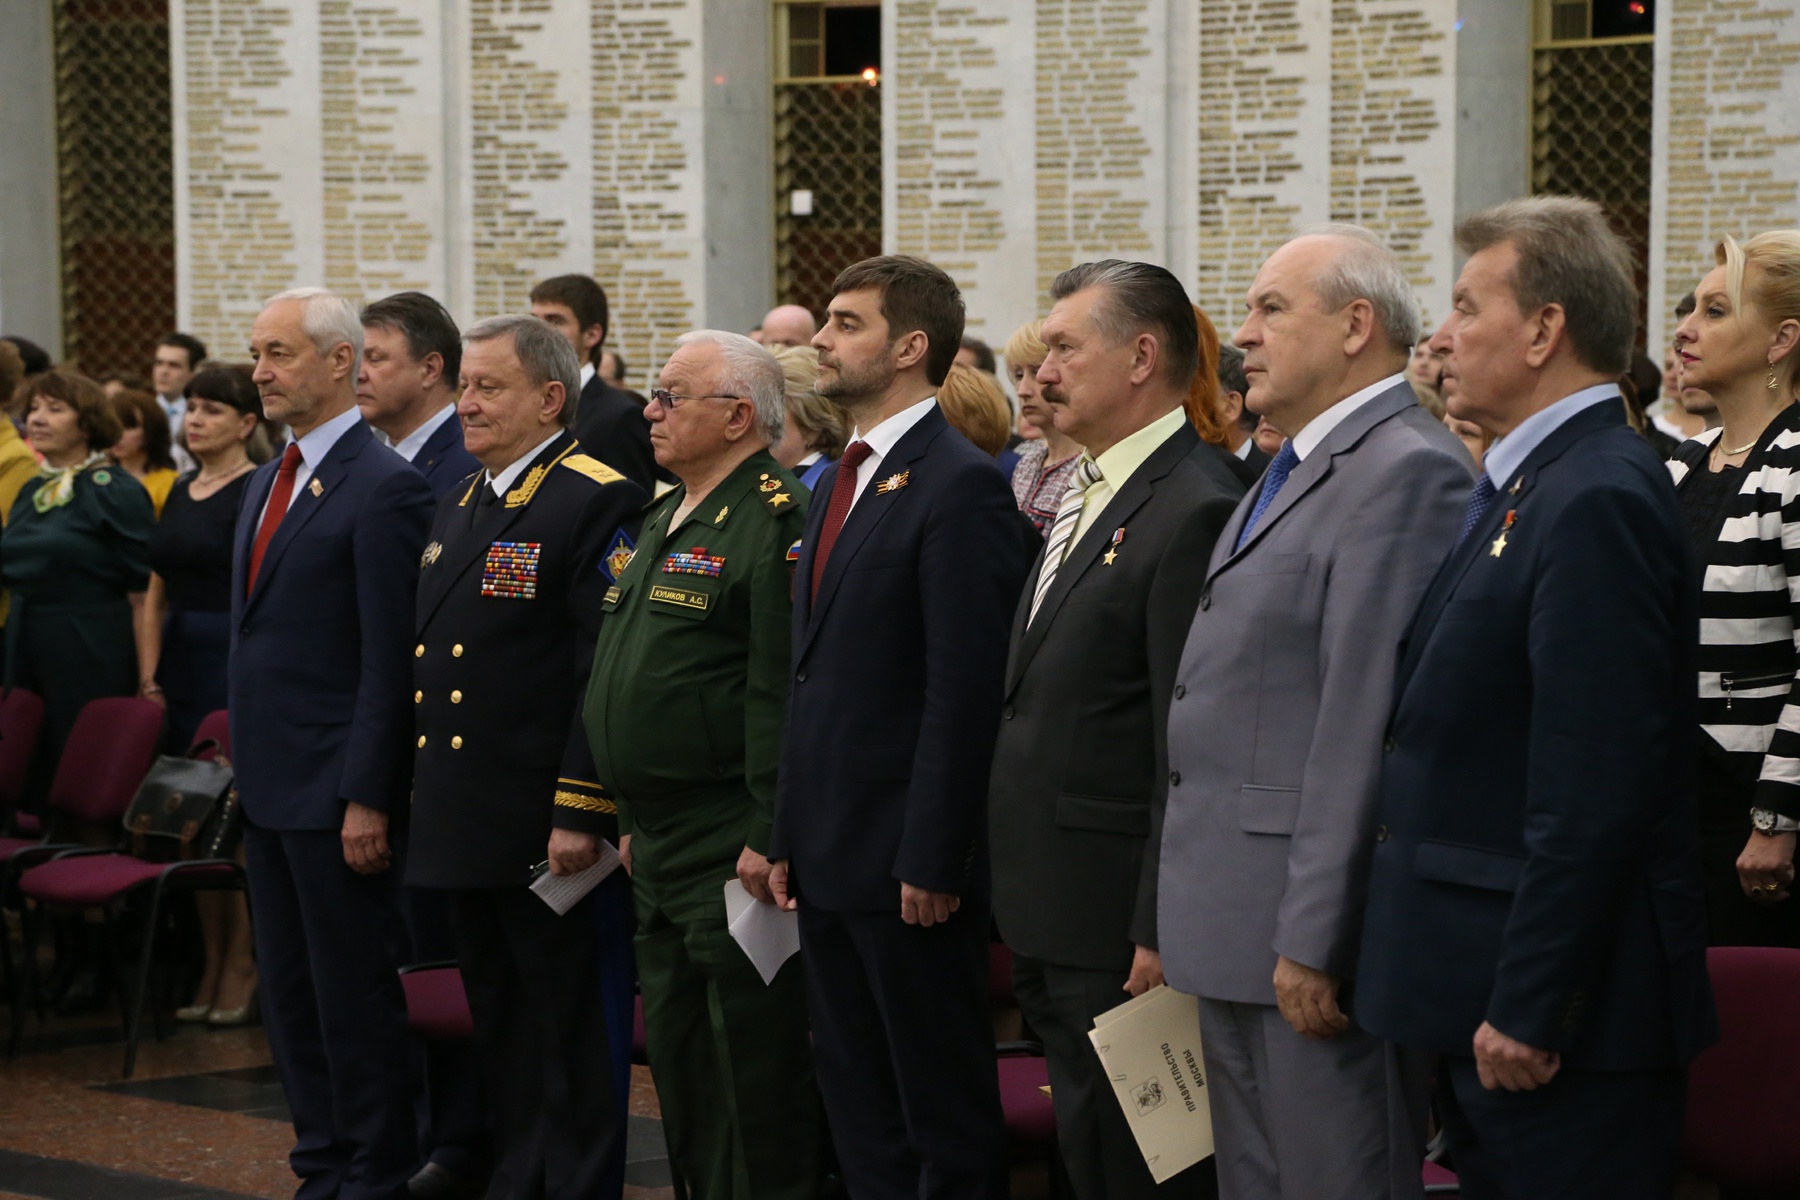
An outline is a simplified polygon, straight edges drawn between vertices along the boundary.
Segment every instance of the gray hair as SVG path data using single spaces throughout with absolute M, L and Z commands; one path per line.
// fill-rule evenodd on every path
M 1377 322 L 1392 347 L 1407 351 L 1421 339 L 1421 315 L 1416 295 L 1395 253 L 1371 231 L 1359 225 L 1333 222 L 1310 226 L 1295 237 L 1321 236 L 1340 239 L 1349 245 L 1321 271 L 1314 288 L 1326 310 L 1335 312 L 1360 298 L 1368 301 L 1374 310 Z
M 1477 213 L 1463 221 L 1456 230 L 1457 245 L 1469 256 L 1499 244 L 1512 244 L 1518 257 L 1509 281 L 1520 311 L 1528 314 L 1550 305 L 1561 306 L 1573 355 L 1583 364 L 1598 373 L 1616 377 L 1628 370 L 1635 341 L 1638 297 L 1632 253 L 1610 225 L 1602 208 L 1591 200 L 1568 196 L 1536 196 L 1507 202 Z
M 359 374 L 364 344 L 363 328 L 357 307 L 349 301 L 325 288 L 313 286 L 305 286 L 285 290 L 269 298 L 264 305 L 264 309 L 279 302 L 295 301 L 301 304 L 303 330 L 321 355 L 328 355 L 339 343 L 348 343 L 353 351 L 351 381 Z
M 567 338 L 538 317 L 525 314 L 507 314 L 482 320 L 463 332 L 462 339 L 465 345 L 510 336 L 513 348 L 521 366 L 532 386 L 541 387 L 551 382 L 561 382 L 566 396 L 558 419 L 565 428 L 573 425 L 580 396 L 580 363 Z
M 710 344 L 720 348 L 723 360 L 723 378 L 718 386 L 731 393 L 748 397 L 753 404 L 756 432 L 770 445 L 780 442 L 785 433 L 785 407 L 786 375 L 781 365 L 767 349 L 741 334 L 717 330 L 698 330 L 681 335 L 675 343 L 678 348 L 692 344 Z
M 1190 299 L 1178 279 L 1161 266 L 1139 262 L 1111 259 L 1080 264 L 1060 273 L 1053 282 L 1050 294 L 1058 301 L 1090 288 L 1101 288 L 1102 298 L 1091 308 L 1089 318 L 1094 328 L 1113 347 L 1146 332 L 1157 338 L 1164 380 L 1185 393 L 1191 385 L 1200 363 L 1199 325 Z

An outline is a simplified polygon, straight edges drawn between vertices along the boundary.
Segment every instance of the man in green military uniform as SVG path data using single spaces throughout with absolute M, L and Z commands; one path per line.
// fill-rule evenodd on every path
M 813 1074 L 801 959 L 792 956 L 767 986 L 727 929 L 724 888 L 736 877 L 760 903 L 770 903 L 766 849 L 772 822 L 789 661 L 792 575 L 804 522 L 806 492 L 767 452 L 784 431 L 783 370 L 765 350 L 738 334 L 702 331 L 681 337 L 646 410 L 657 462 L 683 481 L 648 510 L 636 550 L 620 537 L 610 560 L 616 583 L 608 592 L 584 714 L 598 775 L 617 802 L 623 850 L 632 871 L 638 923 L 636 946 L 650 1057 L 672 1161 L 698 1200 L 810 1200 L 820 1192 L 822 1113 Z

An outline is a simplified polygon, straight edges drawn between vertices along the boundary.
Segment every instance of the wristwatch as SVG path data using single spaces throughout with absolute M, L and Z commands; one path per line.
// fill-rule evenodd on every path
M 1764 836 L 1772 837 L 1780 834 L 1800 832 L 1800 820 L 1778 814 L 1770 810 L 1752 807 L 1751 812 L 1752 825 L 1755 832 Z

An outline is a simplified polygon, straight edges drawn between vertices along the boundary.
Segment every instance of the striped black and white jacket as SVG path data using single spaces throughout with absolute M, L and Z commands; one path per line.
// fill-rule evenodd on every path
M 1703 569 L 1698 687 L 1701 728 L 1724 753 L 1734 776 L 1756 784 L 1753 805 L 1800 818 L 1800 692 L 1796 691 L 1797 628 L 1800 624 L 1800 406 L 1789 406 L 1771 422 L 1744 464 L 1741 488 L 1724 503 L 1716 539 L 1701 554 Z M 1692 471 L 1706 469 L 1705 460 L 1722 431 L 1714 428 L 1683 444 L 1668 463 L 1678 490 Z

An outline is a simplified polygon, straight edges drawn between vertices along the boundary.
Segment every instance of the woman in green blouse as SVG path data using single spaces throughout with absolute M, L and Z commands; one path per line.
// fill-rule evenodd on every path
M 92 699 L 138 693 L 133 611 L 142 604 L 149 577 L 147 545 L 156 518 L 148 493 L 128 472 L 109 463 L 104 453 L 119 436 L 120 426 L 98 384 L 73 373 L 54 371 L 30 379 L 21 389 L 28 441 L 44 460 L 37 475 L 21 488 L 0 541 L 0 579 L 10 591 L 11 606 L 6 625 L 6 684 L 35 691 L 45 702 L 44 732 L 27 791 L 27 807 L 40 808 L 64 744 L 80 709 Z

